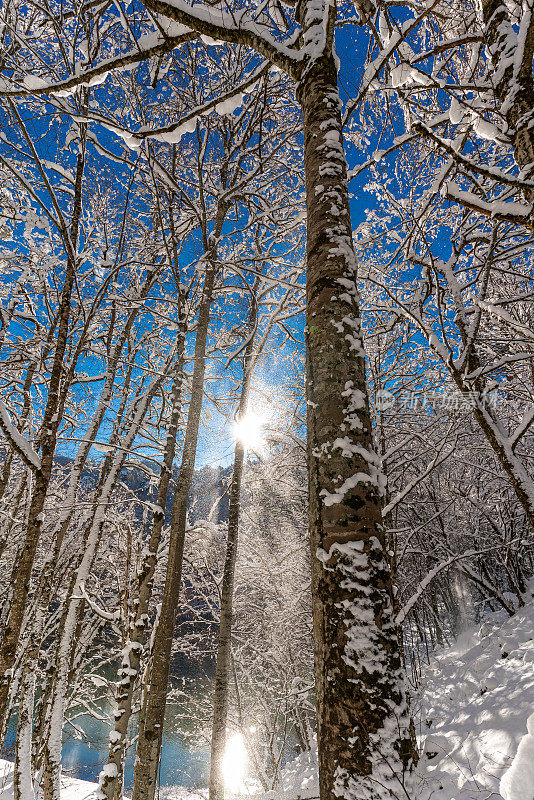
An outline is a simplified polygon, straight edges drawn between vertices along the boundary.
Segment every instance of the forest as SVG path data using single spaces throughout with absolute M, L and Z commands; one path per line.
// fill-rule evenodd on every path
M 0 0 L 0 800 L 527 800 L 534 795 L 534 0 Z

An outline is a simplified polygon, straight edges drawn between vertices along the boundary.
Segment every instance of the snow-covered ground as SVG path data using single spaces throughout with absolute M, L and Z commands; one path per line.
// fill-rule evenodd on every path
M 423 675 L 420 730 L 423 748 L 418 774 L 417 800 L 534 800 L 534 602 L 531 600 L 511 618 L 493 615 L 477 630 L 465 634 L 451 647 L 437 654 Z M 532 599 L 534 587 L 532 582 L 528 592 Z
M 61 796 L 63 800 L 87 800 L 93 793 L 97 785 L 90 782 L 69 777 L 63 775 L 61 783 L 62 791 Z M 12 800 L 13 796 L 13 763 L 0 759 L 0 800 Z
M 527 605 L 510 618 L 497 614 L 488 618 L 481 627 L 465 634 L 451 647 L 438 652 L 424 671 L 420 694 L 420 710 L 415 709 L 418 721 L 422 753 L 415 781 L 413 800 L 534 800 L 534 581 L 530 587 Z M 282 790 L 254 796 L 254 800 L 293 800 L 297 797 L 310 800 L 318 796 L 316 761 L 303 754 L 285 767 Z M 64 776 L 62 800 L 89 800 L 97 784 Z M 0 760 L 0 800 L 13 800 L 12 764 Z M 203 800 L 203 794 L 179 787 L 161 787 L 160 796 L 166 800 Z

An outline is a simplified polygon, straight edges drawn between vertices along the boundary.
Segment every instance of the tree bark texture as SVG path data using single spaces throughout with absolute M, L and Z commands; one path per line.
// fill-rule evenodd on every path
M 509 127 L 508 133 L 512 139 L 515 160 L 524 173 L 523 177 L 532 179 L 534 170 L 534 130 L 531 124 L 531 117 L 534 110 L 534 82 L 532 73 L 534 50 L 534 16 L 532 8 L 528 8 L 528 4 L 523 4 L 522 34 L 519 38 L 514 31 L 507 6 L 502 0 L 482 0 L 482 14 L 485 27 L 484 35 L 494 69 L 494 81 L 497 97 L 501 104 L 499 111 L 504 115 Z M 526 189 L 525 196 L 529 203 L 534 203 L 534 190 Z
M 394 622 L 392 578 L 381 511 L 382 476 L 379 457 L 373 445 L 350 216 L 346 165 L 342 135 L 336 65 L 333 53 L 326 53 L 306 66 L 296 89 L 303 110 L 308 233 L 307 246 L 307 383 L 310 526 L 320 784 L 320 800 L 379 800 L 398 796 L 413 753 L 398 637 Z M 314 30 L 314 3 L 304 4 L 303 28 Z

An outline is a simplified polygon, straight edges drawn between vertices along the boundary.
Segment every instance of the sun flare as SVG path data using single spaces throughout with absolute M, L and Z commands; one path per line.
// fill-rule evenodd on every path
M 255 412 L 247 412 L 244 416 L 234 422 L 232 428 L 234 438 L 243 444 L 246 449 L 258 451 L 262 449 L 264 443 L 263 428 L 266 420 Z
M 238 794 L 246 790 L 244 781 L 247 769 L 247 757 L 245 745 L 241 734 L 236 733 L 228 738 L 223 759 L 222 770 L 225 787 L 229 793 Z

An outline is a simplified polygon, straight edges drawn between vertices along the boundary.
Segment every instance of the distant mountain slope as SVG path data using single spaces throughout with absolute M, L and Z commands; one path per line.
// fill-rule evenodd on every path
M 228 518 L 229 497 L 227 490 L 228 484 L 231 478 L 232 467 L 215 467 L 205 466 L 194 473 L 189 500 L 189 520 L 192 525 L 199 520 L 208 518 L 210 514 L 213 522 L 225 522 Z M 150 490 L 147 474 L 141 469 L 133 467 L 127 467 L 121 471 L 120 479 L 135 495 L 139 500 L 144 502 L 148 501 L 155 502 L 155 491 L 153 486 Z M 90 463 L 84 468 L 82 479 L 89 485 L 96 483 L 98 472 L 98 465 Z M 169 523 L 173 497 L 173 486 L 171 485 L 167 500 L 166 515 Z M 55 461 L 62 466 L 67 466 L 72 462 L 71 458 L 59 454 Z M 173 474 L 174 481 L 179 476 L 177 467 Z M 149 468 L 154 469 L 152 463 Z

